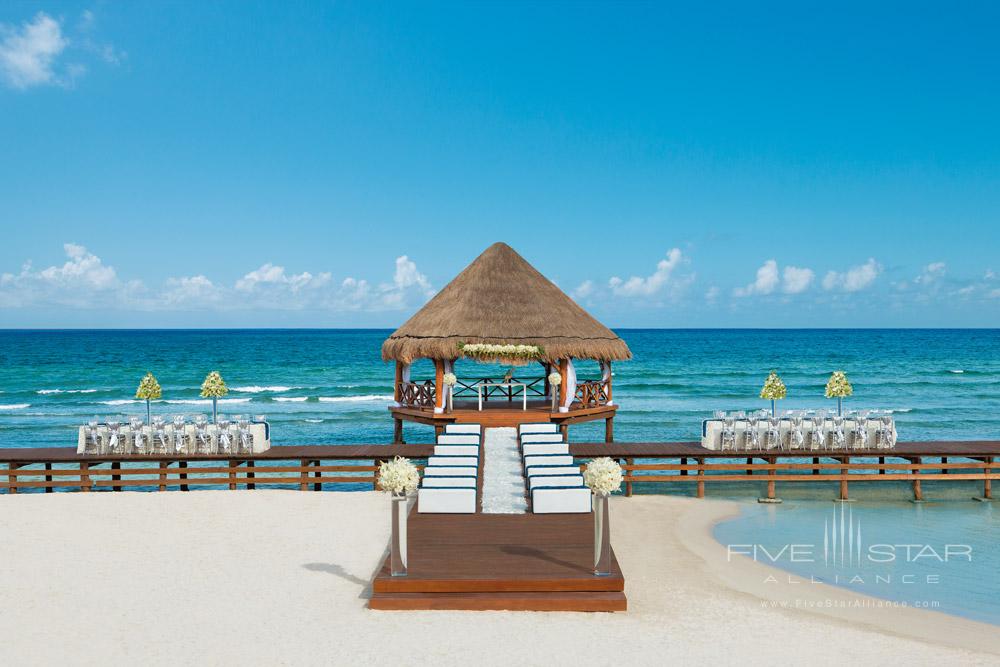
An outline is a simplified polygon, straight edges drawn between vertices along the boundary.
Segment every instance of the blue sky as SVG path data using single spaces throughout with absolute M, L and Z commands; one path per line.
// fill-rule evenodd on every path
M 989 3 L 656 4 L 178 3 L 14 2 L 0 5 L 0 326 L 392 326 L 398 324 L 494 240 L 504 240 L 611 326 L 1000 326 L 1000 8 Z

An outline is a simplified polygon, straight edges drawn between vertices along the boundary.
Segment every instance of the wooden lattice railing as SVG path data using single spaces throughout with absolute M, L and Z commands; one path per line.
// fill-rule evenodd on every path
M 404 382 L 399 382 L 398 389 L 399 403 L 403 405 L 415 407 L 424 407 L 433 408 L 436 404 L 436 389 L 432 380 L 424 380 L 426 381 Z
M 596 407 L 607 404 L 609 400 L 609 382 L 602 380 L 595 380 L 593 381 L 582 381 L 577 384 L 575 395 L 575 399 L 584 407 Z

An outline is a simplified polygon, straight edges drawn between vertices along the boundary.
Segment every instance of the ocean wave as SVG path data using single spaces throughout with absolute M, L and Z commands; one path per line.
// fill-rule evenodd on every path
M 308 397 L 276 397 L 272 400 L 279 402 L 304 402 L 308 400 Z
M 321 419 L 305 419 L 302 421 L 309 423 L 321 423 L 325 420 Z
M 284 385 L 265 386 L 251 385 L 253 386 L 233 387 L 231 390 L 235 392 L 246 393 L 258 393 L 269 392 L 276 393 L 288 391 L 293 389 L 297 389 L 297 387 L 283 386 Z
M 948 372 L 950 373 L 957 374 L 963 374 L 965 371 L 961 369 L 957 369 L 953 370 L 949 370 Z
M 164 401 L 164 403 L 171 404 L 198 405 L 212 405 L 213 400 L 209 398 L 210 399 L 177 399 Z M 253 400 L 250 398 L 235 398 L 233 399 L 218 399 L 218 405 L 227 404 L 248 403 Z
M 96 393 L 99 389 L 77 389 L 73 390 L 53 389 L 45 389 L 36 391 L 36 393 L 41 395 L 56 394 L 83 394 Z
M 138 399 L 116 399 L 114 400 L 100 401 L 101 404 L 112 406 L 116 406 L 143 402 Z
M 30 404 L 26 403 L 20 404 L 0 404 L 0 410 L 15 410 L 24 409 L 30 407 Z
M 380 395 L 371 394 L 367 395 L 363 395 L 336 397 L 320 397 L 317 399 L 321 402 L 355 402 L 378 401 L 391 401 L 394 397 L 391 395 Z

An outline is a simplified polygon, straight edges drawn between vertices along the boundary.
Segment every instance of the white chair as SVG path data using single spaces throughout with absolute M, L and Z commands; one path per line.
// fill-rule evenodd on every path
M 439 444 L 434 447 L 433 454 L 437 456 L 474 456 L 478 457 L 479 453 L 479 445 L 446 445 Z
M 540 487 L 578 487 L 584 485 L 583 478 L 578 471 L 574 474 L 558 475 L 541 475 L 533 476 L 528 478 L 528 490 Z
M 468 445 L 478 445 L 480 442 L 480 436 L 477 434 L 442 434 L 437 437 L 437 444 Z
M 472 514 L 476 513 L 477 497 L 477 492 L 475 488 L 431 488 L 423 487 L 418 490 L 418 498 L 417 507 L 419 513 L 449 513 Z
M 428 457 L 428 466 L 468 466 L 478 468 L 479 462 L 478 456 L 432 456 Z
M 528 443 L 538 443 L 559 442 L 563 442 L 565 439 L 563 435 L 559 433 L 529 433 L 520 436 L 520 442 L 522 445 Z
M 522 435 L 530 433 L 555 433 L 559 432 L 559 427 L 556 423 L 546 422 L 544 423 L 523 423 L 519 425 L 519 435 Z
M 592 509 L 590 489 L 583 487 L 560 488 L 556 487 L 537 487 L 531 490 L 531 498 L 532 512 L 540 514 L 557 513 L 589 513 Z
M 567 475 L 579 475 L 580 471 L 579 467 L 570 465 L 565 466 L 551 465 L 536 465 L 526 467 L 526 476 L 530 478 L 536 476 Z
M 480 435 L 482 428 L 480 424 L 453 424 L 445 425 L 444 433 L 449 435 L 458 434 L 467 434 Z
M 424 477 L 445 476 L 478 477 L 478 467 L 460 466 L 428 466 L 424 468 Z
M 565 466 L 574 465 L 574 460 L 571 454 L 542 454 L 538 455 L 524 456 L 524 464 L 525 468 L 536 466 L 552 465 Z
M 477 478 L 474 476 L 442 476 L 438 477 L 432 476 L 425 476 L 422 481 L 421 488 L 469 488 L 476 489 Z
M 546 454 L 569 454 L 569 447 L 567 443 L 530 443 L 522 446 L 522 454 L 526 457 L 531 455 Z

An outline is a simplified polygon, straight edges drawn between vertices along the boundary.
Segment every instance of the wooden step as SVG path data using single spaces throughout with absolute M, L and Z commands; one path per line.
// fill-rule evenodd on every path
M 373 593 L 368 607 L 376 610 L 455 610 L 486 611 L 490 610 L 606 612 L 627 611 L 627 602 L 624 592 L 522 592 L 408 593 Z

